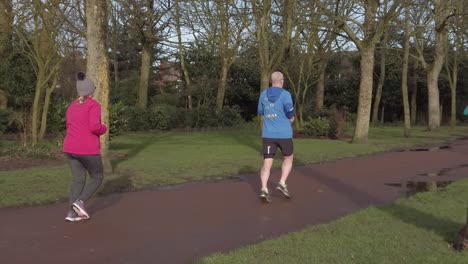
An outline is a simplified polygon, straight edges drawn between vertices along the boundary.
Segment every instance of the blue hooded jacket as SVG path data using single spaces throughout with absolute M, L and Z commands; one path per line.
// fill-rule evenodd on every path
M 272 138 L 277 139 L 292 138 L 293 133 L 290 120 L 288 120 L 294 116 L 294 108 L 292 98 L 290 93 L 282 88 L 272 86 L 262 92 L 259 99 L 258 108 L 258 114 L 263 116 L 262 138 Z

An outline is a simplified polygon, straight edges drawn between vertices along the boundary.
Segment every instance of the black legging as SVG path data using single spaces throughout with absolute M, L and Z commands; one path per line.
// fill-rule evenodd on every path
M 103 167 L 102 160 L 100 155 L 82 155 L 72 154 L 66 153 L 67 159 L 72 172 L 73 180 L 71 187 L 70 196 L 70 205 L 77 200 L 87 201 L 98 189 L 102 183 L 103 179 Z M 86 172 L 88 172 L 91 179 L 90 183 L 86 185 Z

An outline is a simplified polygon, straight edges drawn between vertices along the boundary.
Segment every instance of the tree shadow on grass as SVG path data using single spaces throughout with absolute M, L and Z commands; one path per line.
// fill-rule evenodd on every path
M 109 180 L 105 181 L 101 188 L 100 189 L 97 194 L 100 196 L 103 196 L 108 195 L 114 193 L 118 193 L 127 192 L 133 190 L 133 184 L 130 173 L 125 173 L 127 174 L 115 175 Z
M 436 233 L 438 235 L 448 242 L 452 242 L 457 232 L 464 224 L 460 222 L 456 222 L 452 220 L 433 215 L 422 211 L 399 203 L 394 204 L 380 207 L 378 209 L 406 223 L 425 230 Z M 461 212 L 465 213 L 465 210 L 461 210 Z
M 157 141 L 168 136 L 169 135 L 156 135 L 158 136 L 150 137 L 146 137 L 139 142 L 140 143 L 132 144 L 117 144 L 117 148 L 112 148 L 115 149 L 127 149 L 129 148 L 130 150 L 124 154 L 120 154 L 114 155 L 114 157 L 112 161 L 112 166 L 114 170 L 115 171 L 119 164 L 128 159 L 130 159 L 134 157 L 153 144 Z
M 256 151 L 260 154 L 262 154 L 262 140 L 261 136 L 255 137 L 250 134 L 240 132 L 242 133 L 232 133 L 231 136 L 235 141 L 241 145 L 247 146 L 248 147 Z

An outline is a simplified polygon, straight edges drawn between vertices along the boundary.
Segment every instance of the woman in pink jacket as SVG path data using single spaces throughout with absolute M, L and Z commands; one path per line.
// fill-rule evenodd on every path
M 66 135 L 64 140 L 63 149 L 68 161 L 73 177 L 70 194 L 70 208 L 65 219 L 72 222 L 91 218 L 85 207 L 85 202 L 97 191 L 101 184 L 103 179 L 103 167 L 100 152 L 100 141 L 99 137 L 107 131 L 107 126 L 101 123 L 101 107 L 99 103 L 92 98 L 95 88 L 93 81 L 86 77 L 83 72 L 79 72 L 76 86 L 78 94 L 78 98 L 73 101 L 68 108 L 66 114 Z M 90 182 L 86 186 L 86 174 L 88 171 L 90 178 Z

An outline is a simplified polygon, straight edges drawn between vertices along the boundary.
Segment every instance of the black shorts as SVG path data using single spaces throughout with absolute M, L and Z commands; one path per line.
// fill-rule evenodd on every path
M 263 154 L 265 159 L 268 158 L 274 158 L 277 148 L 280 148 L 281 152 L 282 152 L 283 156 L 291 156 L 293 153 L 293 143 L 292 138 L 286 139 L 281 139 L 263 138 Z

